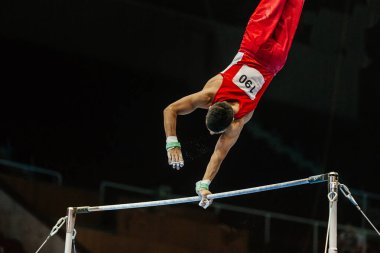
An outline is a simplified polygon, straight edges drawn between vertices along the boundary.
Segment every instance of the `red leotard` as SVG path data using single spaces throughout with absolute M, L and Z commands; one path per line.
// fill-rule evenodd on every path
M 234 116 L 237 120 L 255 109 L 262 95 L 275 75 L 281 70 L 285 63 L 297 28 L 303 7 L 304 0 L 261 0 L 261 1 L 251 16 L 245 31 L 238 53 L 230 65 L 222 72 L 223 80 L 221 86 L 215 95 L 212 103 L 224 101 L 238 101 L 239 105 L 239 111 Z

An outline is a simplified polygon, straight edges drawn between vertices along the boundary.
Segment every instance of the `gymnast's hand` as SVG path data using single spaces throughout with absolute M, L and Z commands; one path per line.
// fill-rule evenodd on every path
M 212 204 L 212 200 L 206 197 L 212 193 L 209 191 L 209 186 L 211 182 L 210 180 L 200 180 L 202 181 L 198 181 L 196 184 L 195 190 L 197 194 L 201 197 L 201 201 L 199 202 L 199 206 L 203 207 L 205 209 Z
M 207 198 L 208 195 L 213 194 L 208 190 L 200 190 L 200 195 L 202 198 L 200 202 L 199 201 L 199 206 L 203 207 L 205 209 L 211 205 L 212 204 L 212 200 Z
M 167 150 L 168 160 L 169 165 L 173 167 L 171 168 L 178 170 L 184 166 L 184 162 L 182 154 L 181 149 L 180 147 L 175 147 Z
M 166 148 L 167 152 L 168 160 L 169 165 L 172 166 L 173 169 L 177 169 L 178 170 L 184 166 L 184 163 L 181 150 L 181 145 L 177 138 L 177 136 L 168 136 L 166 140 Z

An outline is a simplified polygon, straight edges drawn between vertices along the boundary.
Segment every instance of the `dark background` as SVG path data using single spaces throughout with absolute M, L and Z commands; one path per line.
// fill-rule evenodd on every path
M 125 1 L 113 0 L 41 1 L 8 0 L 0 2 L 0 95 L 0 145 L 2 158 L 62 172 L 65 184 L 97 189 L 103 179 L 147 188 L 169 185 L 176 194 L 193 195 L 194 183 L 201 178 L 217 138 L 209 135 L 204 125 L 205 111 L 200 110 L 178 119 L 178 137 L 182 144 L 186 166 L 180 171 L 174 171 L 167 166 L 162 111 L 168 104 L 185 95 L 200 90 L 208 79 L 227 66 L 235 54 L 247 21 L 258 1 L 234 1 L 230 0 L 208 1 Z M 339 172 L 342 182 L 353 188 L 380 194 L 378 182 L 380 128 L 378 97 L 380 93 L 378 75 L 380 69 L 379 50 L 379 4 L 375 1 L 321 1 L 307 0 L 296 37 L 286 66 L 275 78 L 260 102 L 253 118 L 224 162 L 211 188 L 215 192 L 237 189 L 302 178 L 331 171 Z M 286 199 L 307 197 L 305 208 L 296 212 L 300 215 L 319 218 L 315 202 L 324 201 L 325 187 L 311 192 L 306 188 L 266 194 L 258 207 L 284 212 L 292 210 Z M 236 204 L 254 205 L 249 197 L 241 197 L 229 201 Z

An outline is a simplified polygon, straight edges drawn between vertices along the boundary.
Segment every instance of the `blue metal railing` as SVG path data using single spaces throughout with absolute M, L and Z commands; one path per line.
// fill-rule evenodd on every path
M 26 172 L 32 172 L 30 173 L 45 175 L 56 179 L 57 183 L 62 186 L 62 180 L 63 182 L 62 176 L 60 173 L 55 171 L 42 168 L 35 166 L 12 161 L 8 160 L 0 159 L 0 165 L 10 168 L 20 170 Z

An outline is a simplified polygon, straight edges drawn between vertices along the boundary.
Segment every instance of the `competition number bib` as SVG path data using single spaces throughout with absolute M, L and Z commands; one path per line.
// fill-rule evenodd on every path
M 261 88 L 264 83 L 264 78 L 260 72 L 254 68 L 250 67 L 246 65 L 243 65 L 236 75 L 234 77 L 232 81 L 236 85 L 242 90 L 249 96 L 251 100 L 255 99 L 256 95 Z

